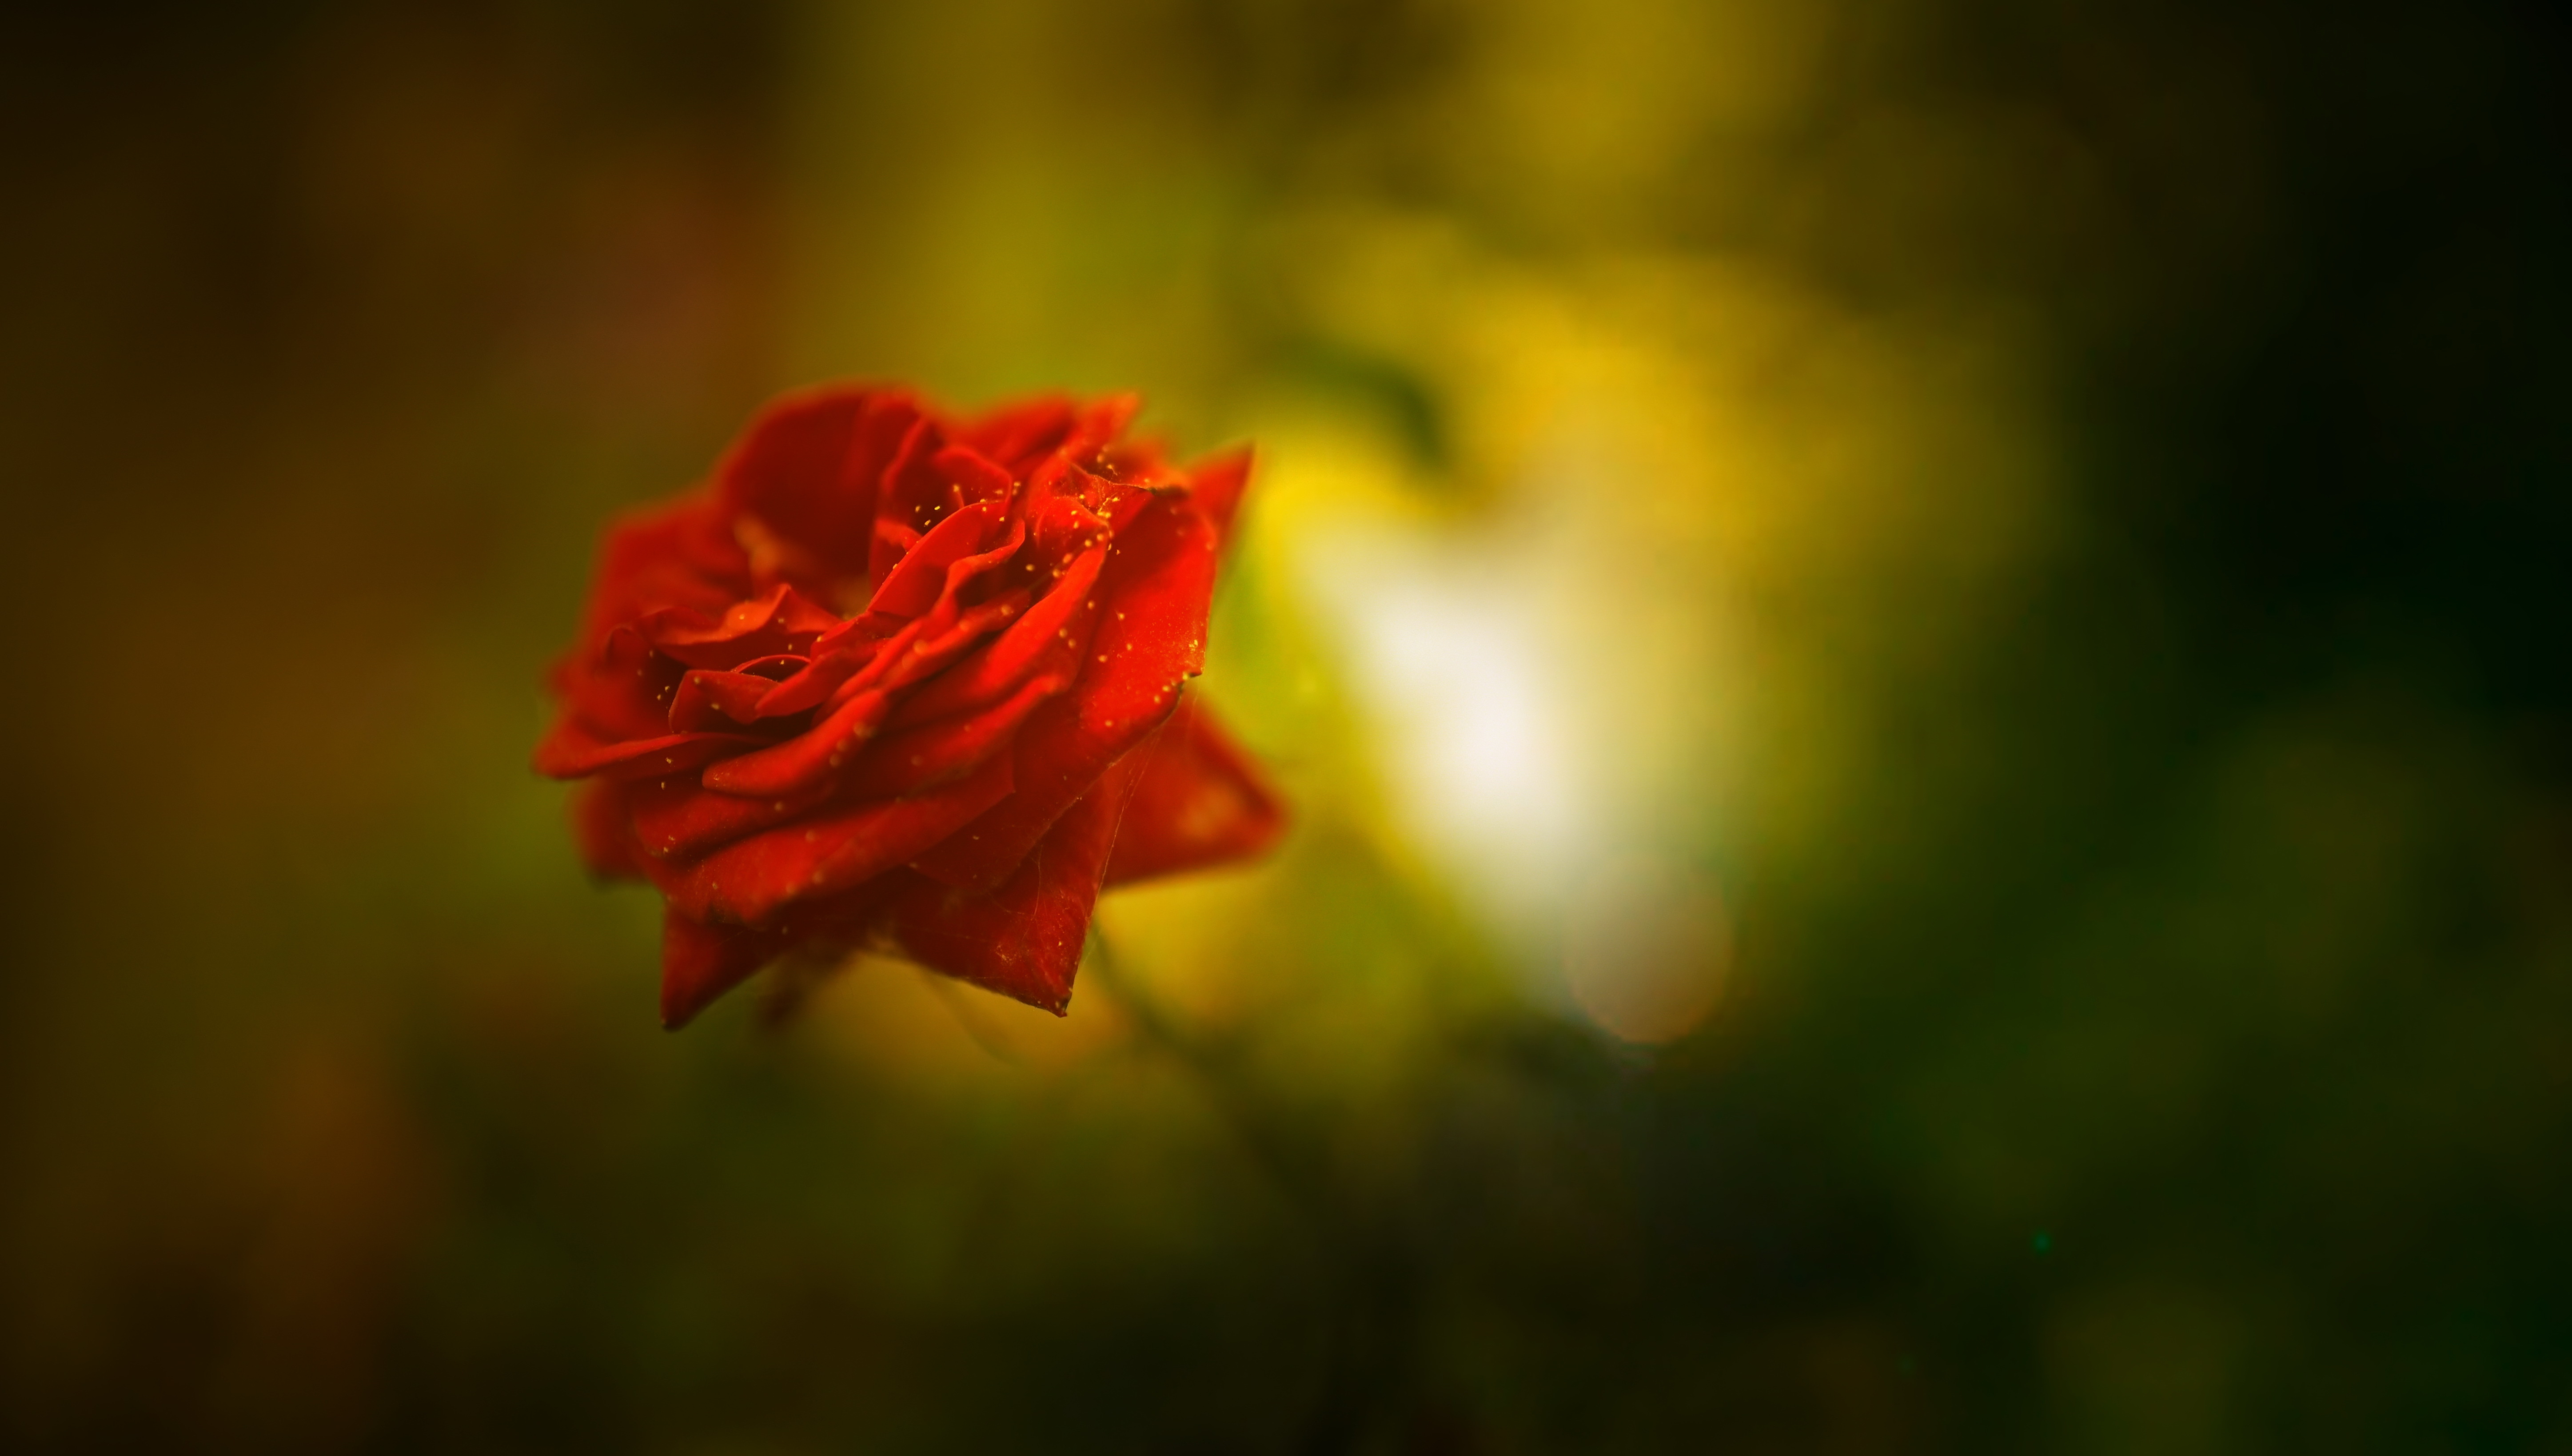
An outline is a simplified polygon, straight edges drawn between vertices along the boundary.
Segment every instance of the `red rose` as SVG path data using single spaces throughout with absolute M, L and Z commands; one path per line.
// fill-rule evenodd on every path
M 575 807 L 583 855 L 597 873 L 650 879 L 666 900 L 661 1016 L 673 1027 L 788 950 L 878 947 L 1059 1014 L 1065 1008 L 1097 892 L 1103 886 L 1256 854 L 1281 830 L 1281 807 L 1252 764 L 1181 690 L 1199 672 L 1217 556 L 1248 475 L 1247 451 L 1178 469 L 1151 442 L 1122 439 L 1136 400 L 1041 399 L 960 420 L 902 390 L 824 386 L 773 401 L 719 463 L 710 486 L 610 529 L 578 641 L 550 678 L 563 711 L 534 757 L 540 772 L 587 780 Z

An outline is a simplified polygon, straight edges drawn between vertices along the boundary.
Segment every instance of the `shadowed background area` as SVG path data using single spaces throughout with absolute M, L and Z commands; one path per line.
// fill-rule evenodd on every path
M 266 3 L 13 17 L 0 32 L 0 584 L 27 649 L 0 797 L 0 1444 L 22 1450 L 2525 1452 L 2572 1450 L 2572 777 L 2564 653 L 2572 319 L 2563 30 L 2534 5 L 2081 6 L 2054 0 L 1542 0 Z M 656 904 L 582 879 L 553 786 L 525 766 L 604 518 L 692 483 L 769 392 L 840 375 L 914 380 L 964 405 L 1041 387 L 1136 388 L 1182 453 L 1252 438 L 1263 460 L 1200 684 L 1297 805 L 1294 834 L 1262 867 L 1115 895 L 1068 1020 L 865 960 L 775 1031 L 742 994 L 679 1037 L 655 1028 Z

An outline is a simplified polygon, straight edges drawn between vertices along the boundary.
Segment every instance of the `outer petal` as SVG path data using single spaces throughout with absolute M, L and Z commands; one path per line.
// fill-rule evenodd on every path
M 1073 457 L 1084 457 L 1100 451 L 1121 436 L 1141 407 L 1142 399 L 1138 393 L 1128 391 L 1099 398 L 1078 408 L 1072 433 L 1062 448 Z
M 641 878 L 642 872 L 634 857 L 634 845 L 629 832 L 628 785 L 604 779 L 582 783 L 571 798 L 571 813 L 576 840 L 584 865 L 595 875 L 605 878 Z
M 577 778 L 599 773 L 621 778 L 641 778 L 691 772 L 724 755 L 763 744 L 759 737 L 725 732 L 685 732 L 640 739 L 604 741 L 576 722 L 565 721 L 539 744 L 533 764 L 539 773 L 558 778 Z
M 1215 559 L 1215 538 L 1201 514 L 1157 501 L 1114 546 L 1100 589 L 1101 606 L 1079 679 L 1068 693 L 1035 713 L 1017 738 L 1017 791 L 975 830 L 979 838 L 952 840 L 913 866 L 949 885 L 989 892 L 1007 880 L 1056 820 L 1112 764 L 1160 726 L 1175 706 L 1181 682 L 1199 672 Z
M 631 785 L 626 798 L 632 845 L 659 859 L 690 860 L 756 832 L 787 822 L 816 807 L 827 795 L 827 787 L 784 798 L 750 798 L 703 788 L 694 774 Z
M 914 858 L 969 824 L 1009 793 L 1012 781 L 1010 758 L 1001 754 L 953 783 L 911 797 L 860 802 L 844 809 L 824 812 L 739 841 L 685 867 L 645 865 L 674 907 L 697 921 L 765 925 L 787 906 L 837 895 Z
M 895 451 L 921 415 L 917 402 L 903 391 L 874 391 L 848 384 L 831 384 L 782 396 L 760 413 L 715 469 L 716 490 L 726 513 L 751 516 L 768 528 L 761 539 L 790 544 L 805 561 L 785 564 L 788 577 L 802 575 L 797 565 L 839 578 L 867 576 L 878 480 Z
M 1195 462 L 1187 468 L 1192 501 L 1214 529 L 1219 541 L 1229 544 L 1240 500 L 1247 487 L 1253 463 L 1253 452 L 1246 446 Z
M 916 419 L 882 471 L 875 493 L 875 526 L 869 549 L 869 577 L 878 584 L 886 581 L 890 571 L 931 526 L 943 507 L 962 503 L 961 493 L 954 491 L 932 463 L 947 443 L 937 421 L 925 416 Z
M 562 703 L 565 718 L 579 720 L 592 735 L 604 739 L 655 736 L 667 731 L 668 706 L 682 670 L 674 660 L 659 657 L 631 624 L 621 624 L 609 629 L 597 644 L 585 644 L 553 666 L 550 685 Z
M 717 502 L 699 493 L 619 518 L 604 532 L 597 571 L 588 600 L 581 643 L 592 652 L 614 627 L 660 609 L 678 607 L 718 613 L 745 594 L 751 585 L 748 556 L 726 527 L 726 514 Z
M 905 876 L 893 884 L 885 915 L 885 934 L 902 953 L 928 967 L 1061 1015 L 1066 1010 L 1102 876 L 1133 775 L 1120 769 L 1107 774 L 1060 816 L 1012 876 L 990 893 L 954 888 L 922 875 Z
M 1182 704 L 1162 730 L 1130 756 L 1136 767 L 1136 783 L 1106 870 L 1107 886 L 1252 858 L 1270 848 L 1286 827 L 1283 805 L 1246 754 L 1235 745 L 1203 706 L 1191 699 Z
M 786 932 L 737 926 L 708 926 L 692 920 L 674 909 L 665 910 L 660 1011 L 663 1027 L 674 1030 L 686 1024 L 714 1000 L 789 948 L 791 936 Z
M 964 442 L 979 450 L 1021 479 L 1046 455 L 1057 449 L 1071 432 L 1079 407 L 1068 395 L 1052 394 L 1031 398 L 1003 408 L 964 426 L 960 433 Z

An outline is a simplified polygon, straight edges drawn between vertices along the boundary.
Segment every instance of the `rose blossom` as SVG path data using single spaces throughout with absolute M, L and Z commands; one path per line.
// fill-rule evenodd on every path
M 1064 1009 L 1100 887 L 1247 857 L 1269 846 L 1283 826 L 1278 799 L 1183 685 L 1200 671 L 1216 560 L 1248 476 L 1247 451 L 1175 468 L 1155 443 L 1122 438 L 1137 401 L 1039 398 L 972 419 L 954 418 L 906 390 L 833 385 L 787 395 L 767 406 L 717 465 L 710 485 L 610 528 L 576 645 L 550 675 L 562 712 L 534 757 L 544 774 L 587 779 L 574 805 L 582 856 L 598 874 L 649 879 L 665 899 L 661 1017 L 672 1027 L 787 952 L 880 948 L 1058 1014 Z

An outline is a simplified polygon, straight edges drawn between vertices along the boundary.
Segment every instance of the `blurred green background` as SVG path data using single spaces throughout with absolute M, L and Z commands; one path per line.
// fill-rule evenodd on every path
M 9 617 L 43 629 L 0 782 L 0 1444 L 23 1451 L 2572 1452 L 2572 785 L 2564 650 L 2572 400 L 2566 34 L 2535 5 L 2080 6 L 2061 0 L 956 0 L 929 6 L 689 0 L 31 8 L 0 33 L 0 472 Z M 1067 1022 L 868 961 L 771 1034 L 745 996 L 679 1037 L 655 1029 L 652 897 L 586 884 L 530 751 L 604 516 L 692 482 L 769 391 L 839 374 L 911 379 L 964 403 L 1036 387 L 1137 388 L 1182 450 L 1255 439 L 1264 460 L 1202 686 L 1292 792 L 1297 831 L 1264 867 L 1119 895 Z

